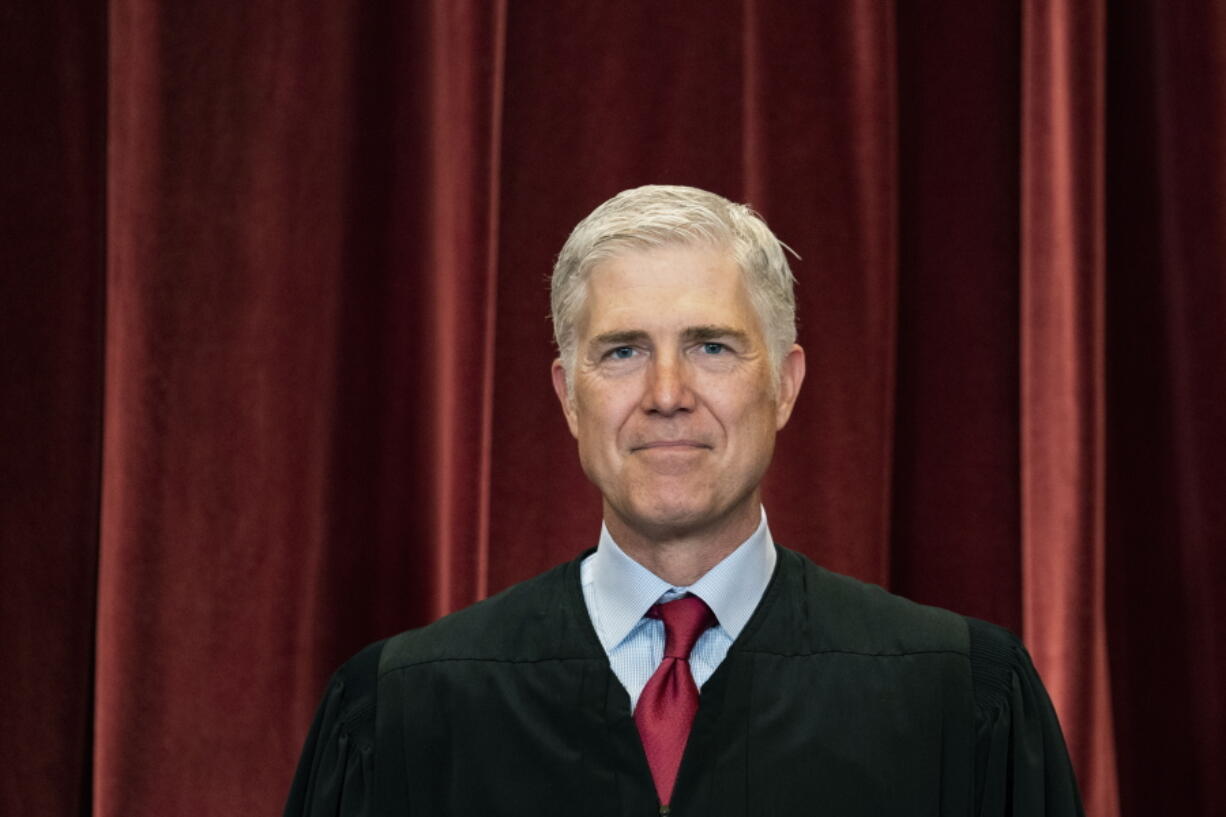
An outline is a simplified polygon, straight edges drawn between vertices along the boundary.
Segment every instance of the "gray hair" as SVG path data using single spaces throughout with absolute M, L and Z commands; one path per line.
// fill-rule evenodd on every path
M 551 277 L 551 308 L 555 339 L 570 386 L 576 354 L 576 320 L 587 298 L 586 284 L 591 271 L 600 263 L 628 251 L 642 251 L 670 244 L 702 244 L 730 251 L 743 273 L 749 296 L 767 342 L 771 367 L 777 379 L 782 360 L 796 340 L 794 278 L 784 253 L 785 248 L 759 215 L 743 204 L 737 204 L 709 191 L 683 186 L 647 185 L 622 192 L 600 205 L 574 228 L 559 254 Z

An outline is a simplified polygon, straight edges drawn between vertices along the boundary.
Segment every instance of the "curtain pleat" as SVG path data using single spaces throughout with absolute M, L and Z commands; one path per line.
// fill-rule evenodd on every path
M 890 586 L 907 596 L 1020 630 L 1022 614 L 1019 568 L 1018 334 L 1020 17 L 1014 3 L 898 3 L 897 16 L 898 104 L 898 208 L 897 341 L 893 436 Z
M 893 15 L 887 5 L 870 2 L 847 3 L 832 9 L 803 4 L 748 2 L 744 41 L 743 72 L 743 200 L 750 202 L 798 257 L 791 261 L 798 279 L 797 308 L 808 367 L 804 391 L 821 399 L 801 399 L 782 437 L 764 488 L 774 537 L 834 569 L 885 584 L 890 572 L 890 504 L 893 434 L 897 245 L 895 35 Z
M 124 0 L 110 4 L 107 318 L 95 736 L 95 815 L 269 812 L 274 798 L 260 775 L 285 773 L 299 737 L 274 726 L 283 718 L 306 719 L 319 693 L 314 674 L 339 651 L 314 619 L 328 605 L 331 549 L 349 544 L 329 537 L 337 512 L 326 500 L 331 482 L 352 477 L 337 471 L 330 441 L 336 434 L 342 314 L 348 295 L 347 234 L 352 178 L 340 157 L 350 145 L 359 95 L 353 87 L 362 20 L 334 6 L 271 14 L 252 7 Z M 353 614 L 367 625 L 378 618 L 370 610 Z
M 1223 803 L 1221 761 L 1226 724 L 1226 644 L 1220 624 L 1226 617 L 1226 426 L 1219 419 L 1226 394 L 1226 170 L 1226 11 L 1214 0 L 1180 3 L 1142 2 L 1108 9 L 1107 239 L 1108 276 L 1108 482 L 1107 523 L 1110 647 L 1121 808 L 1124 814 L 1213 814 Z
M 0 12 L 0 104 L 6 112 L 0 131 L 0 663 L 5 677 L 0 683 L 0 813 L 78 817 L 89 813 L 92 758 L 94 623 L 97 554 L 104 275 L 106 38 L 105 10 L 75 1 L 12 5 Z
M 330 6 L 289 10 L 123 0 L 112 4 L 106 393 L 99 593 L 95 814 L 201 813 L 200 792 L 210 792 L 209 814 L 267 812 L 274 798 L 263 776 L 284 782 L 325 674 L 351 651 L 355 631 L 371 639 L 475 601 L 484 594 L 490 409 L 490 337 L 482 333 L 491 309 L 502 10 L 488 3 Z
M 1 689 L 0 812 L 76 816 L 276 813 L 328 672 L 366 643 L 462 607 L 592 547 L 599 531 L 600 498 L 584 478 L 549 384 L 548 270 L 574 222 L 614 192 L 648 182 L 695 184 L 752 204 L 793 250 L 808 378 L 764 488 L 775 539 L 832 568 L 1020 631 L 1048 683 L 1093 817 L 1210 812 L 1219 800 L 1226 661 L 1218 633 L 1226 575 L 1226 433 L 1217 417 L 1226 401 L 1226 159 L 1226 16 L 1217 3 L 923 2 L 627 2 L 218 3 L 103 0 L 15 9 L 1 27 L 5 105 L 0 301 L 5 398 L 0 404 L 0 650 L 11 679 Z
M 1061 719 L 1089 814 L 1108 816 L 1119 814 L 1105 605 L 1105 177 L 1105 3 L 1070 4 L 1033 0 L 1023 10 L 1021 262 L 1021 568 L 1024 632 Z

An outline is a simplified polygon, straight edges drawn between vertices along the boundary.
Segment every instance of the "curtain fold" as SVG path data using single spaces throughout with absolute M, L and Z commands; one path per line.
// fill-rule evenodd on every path
M 368 640 L 474 601 L 484 594 L 491 337 L 471 328 L 490 325 L 502 10 L 490 4 L 330 5 L 295 10 L 125 1 L 112 3 L 106 393 L 100 557 L 95 785 L 95 814 L 200 813 L 200 792 L 211 792 L 211 813 L 267 812 L 284 784 L 326 672 L 354 649 L 353 632 Z
M 1164 813 L 1211 814 L 1223 800 L 1220 768 L 1226 724 L 1226 668 L 1222 630 L 1226 572 L 1226 428 L 1218 419 L 1226 390 L 1226 191 L 1226 16 L 1219 2 L 1146 2 L 1111 8 L 1108 17 L 1107 193 L 1108 330 L 1107 561 L 1108 619 L 1121 806 L 1125 814 Z
M 97 556 L 104 275 L 105 168 L 106 20 L 103 8 L 78 2 L 51 2 L 7 7 L 0 18 L 0 101 L 7 113 L 0 131 L 0 459 L 0 666 L 5 669 L 0 688 L 0 814 L 87 815 L 91 800 L 94 636 Z
M 10 727 L 0 734 L 0 812 L 61 815 L 276 814 L 327 673 L 366 643 L 462 607 L 595 544 L 600 500 L 583 476 L 549 384 L 548 270 L 573 223 L 618 190 L 649 182 L 694 184 L 752 204 L 796 252 L 800 329 L 810 373 L 765 485 L 774 538 L 837 570 L 1021 631 L 1049 685 L 1093 817 L 1210 813 L 1223 794 L 1217 767 L 1226 729 L 1220 599 L 1226 586 L 1226 434 L 1216 416 L 1226 400 L 1226 159 L 1226 15 L 1216 3 L 927 2 L 627 2 L 221 3 L 100 0 L 14 10 L 2 26 L 5 100 L 0 303 L 5 400 L 0 401 L 0 648 L 11 677 L 0 692 Z
M 897 344 L 890 586 L 909 597 L 983 618 L 1020 632 L 1022 616 L 1019 561 L 1019 301 L 1018 288 L 1020 168 L 1021 19 L 1015 3 L 901 3 L 897 6 L 899 247 Z
M 110 4 L 107 319 L 93 814 L 245 813 L 271 810 L 273 792 L 262 776 L 285 774 L 298 737 L 273 726 L 285 718 L 306 718 L 318 693 L 318 680 L 299 679 L 332 657 L 315 618 L 328 595 L 329 525 L 336 511 L 325 500 L 336 469 L 327 442 L 334 432 L 340 315 L 344 299 L 347 168 L 336 160 L 350 143 L 355 53 L 361 20 L 335 6 L 268 14 L 254 7 L 124 1 Z
M 1023 41 L 1021 253 L 1021 536 L 1023 631 L 1062 721 L 1088 813 L 1107 816 L 1119 814 L 1105 602 L 1105 228 L 1105 3 L 1071 4 L 1035 0 L 1023 6 Z
M 796 252 L 797 306 L 808 371 L 804 388 L 807 399 L 801 400 L 781 437 L 764 489 L 774 537 L 836 570 L 888 584 L 891 554 L 889 514 L 893 445 L 895 320 L 898 261 L 897 111 L 894 18 L 886 4 L 854 1 L 829 10 L 803 4 L 748 2 L 744 41 L 743 198 L 761 212 L 784 242 Z M 796 126 L 807 122 L 802 138 Z

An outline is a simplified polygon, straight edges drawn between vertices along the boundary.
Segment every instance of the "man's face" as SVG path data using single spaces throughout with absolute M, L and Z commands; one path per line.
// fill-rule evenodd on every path
M 573 397 L 568 395 L 561 362 L 554 361 L 553 379 L 586 474 L 604 494 L 606 520 L 626 526 L 649 540 L 661 541 L 733 524 L 743 516 L 757 525 L 760 481 L 771 459 L 775 435 L 789 417 L 804 371 L 803 351 L 797 345 L 784 357 L 778 389 L 773 388 L 767 343 L 735 261 L 727 252 L 704 246 L 672 245 L 646 251 L 631 251 L 599 264 L 588 277 L 586 305 L 577 322 Z

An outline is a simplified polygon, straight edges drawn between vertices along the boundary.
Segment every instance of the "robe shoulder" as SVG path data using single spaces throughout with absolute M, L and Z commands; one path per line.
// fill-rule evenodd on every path
M 379 660 L 386 642 L 381 640 L 366 647 L 338 669 L 328 684 L 303 748 L 284 812 L 285 817 L 312 817 L 319 815 L 342 817 L 362 817 L 372 813 L 374 774 L 373 768 L 376 690 Z
M 967 617 L 975 705 L 975 791 L 976 813 L 985 817 L 1000 815 L 1045 815 L 1049 817 L 1079 817 L 1084 814 L 1075 775 L 1054 707 L 1024 645 L 1015 635 L 1000 626 Z
M 1072 766 L 1054 708 L 1026 649 L 1018 637 L 1003 627 L 936 607 L 919 604 L 868 583 L 824 569 L 798 553 L 780 549 L 780 558 L 791 562 L 791 569 L 781 571 L 767 594 L 778 593 L 776 614 L 748 639 L 752 650 L 785 654 L 847 653 L 887 658 L 920 655 L 947 656 L 946 689 L 968 688 L 974 741 L 974 813 L 986 817 L 1010 815 L 1047 815 L 1051 817 L 1075 817 L 1083 812 Z M 774 585 L 790 579 L 792 587 Z
M 364 817 L 375 814 L 374 750 L 377 718 L 377 690 L 381 676 L 403 668 L 445 661 L 534 661 L 546 656 L 600 657 L 586 642 L 584 627 L 590 629 L 578 584 L 578 559 L 511 587 L 491 597 L 420 628 L 409 630 L 369 645 L 343 664 L 330 679 L 307 737 L 284 810 L 285 817 Z M 575 598 L 584 617 L 575 615 Z
M 779 548 L 779 567 L 758 610 L 746 628 L 745 646 L 756 651 L 786 654 L 849 653 L 887 657 L 926 653 L 945 653 L 965 659 L 969 654 L 969 635 L 965 618 L 951 611 L 917 603 L 892 593 L 879 586 L 827 570 L 797 552 Z
M 407 631 L 389 640 L 381 660 L 380 673 L 438 662 L 459 661 L 516 663 L 569 658 L 602 658 L 604 654 L 595 635 L 582 598 L 578 558 L 511 587 L 497 594 L 418 629 Z

